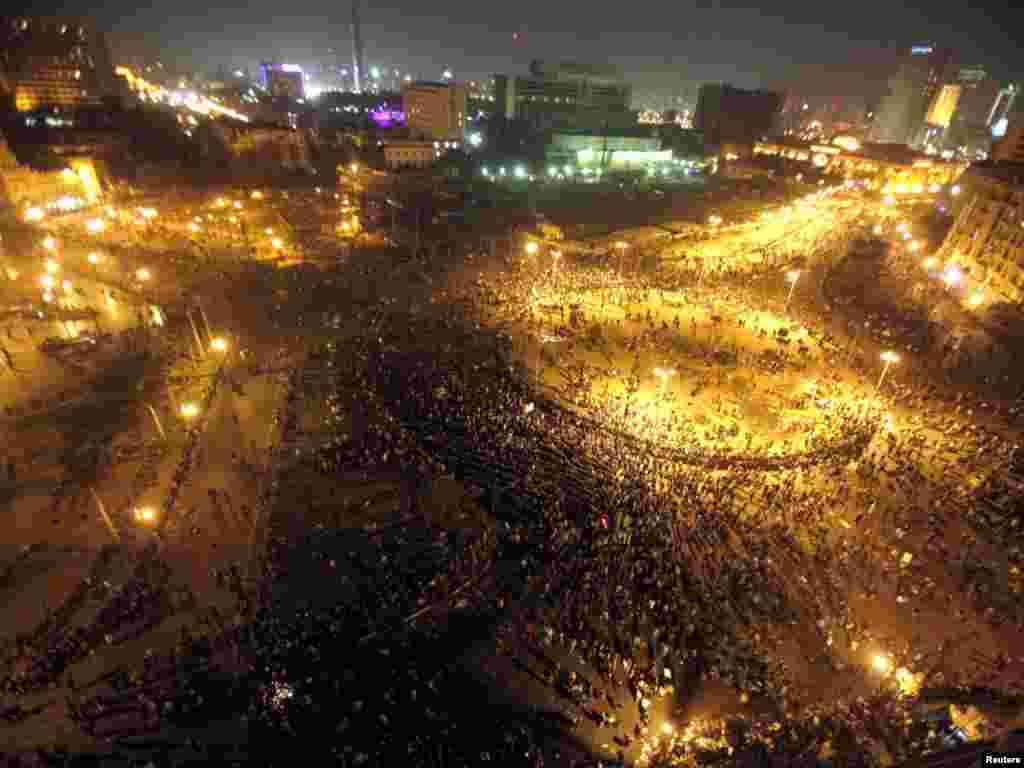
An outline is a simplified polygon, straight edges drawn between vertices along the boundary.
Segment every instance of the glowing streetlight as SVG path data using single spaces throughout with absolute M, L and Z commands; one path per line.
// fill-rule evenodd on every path
M 661 730 L 667 737 L 673 734 L 675 730 L 671 723 L 666 722 L 662 724 Z
M 145 506 L 143 507 L 135 507 L 133 511 L 133 516 L 136 522 L 145 525 L 151 525 L 155 523 L 157 518 L 155 507 Z
M 883 201 L 886 206 L 890 206 L 895 204 L 896 200 L 894 196 L 889 194 L 884 197 Z
M 264 230 L 265 234 L 269 236 L 273 235 L 274 231 L 273 228 L 268 227 Z
M 40 221 L 44 218 L 45 214 L 42 208 L 35 206 L 33 206 L 26 209 L 24 216 L 25 220 L 29 222 L 36 222 Z
M 243 207 L 241 202 L 239 201 L 234 201 L 232 204 L 235 209 L 240 211 Z
M 49 275 L 44 275 L 40 277 L 39 281 L 43 288 L 49 290 L 54 286 L 55 282 L 54 278 Z
M 43 247 L 48 251 L 52 251 L 56 249 L 57 245 L 57 241 L 51 236 L 47 236 L 42 242 Z
M 899 362 L 899 357 L 894 351 L 885 351 L 880 356 L 884 364 L 884 365 L 877 383 L 876 384 L 876 391 L 880 390 L 880 388 L 889 369 L 892 365 Z
M 984 302 L 984 293 L 979 290 L 972 295 L 968 301 L 969 306 L 974 307 L 981 306 Z
M 98 253 L 93 252 L 93 253 L 88 254 L 87 259 L 88 263 L 95 265 L 99 263 L 101 259 Z
M 214 202 L 215 207 L 222 208 L 227 205 L 227 201 L 222 197 L 218 197 Z
M 935 257 L 929 257 L 922 262 L 923 266 L 926 270 L 931 270 L 937 265 L 938 261 Z
M 218 352 L 225 352 L 228 346 L 227 340 L 222 337 L 216 337 L 211 340 L 210 345 L 211 349 Z
M 951 189 L 950 191 L 952 196 L 957 196 L 961 193 L 961 189 L 959 185 L 954 185 Z
M 139 208 L 138 211 L 142 218 L 148 221 L 154 219 L 158 216 L 157 210 L 153 208 L 145 207 L 147 208 Z
M 274 249 L 280 250 L 284 247 L 284 243 L 282 239 L 276 237 L 271 240 L 271 244 Z
M 921 245 L 920 241 L 915 241 L 909 242 L 907 247 L 911 252 L 915 252 L 921 249 Z
M 717 215 L 711 215 L 708 220 L 709 225 L 716 227 L 722 224 L 722 218 Z
M 199 413 L 199 406 L 193 402 L 185 402 L 180 407 L 180 414 L 187 420 L 196 417 Z
M 189 230 L 194 233 L 198 233 L 201 228 L 196 222 L 191 222 L 188 226 Z
M 60 267 L 58 263 L 51 259 L 47 259 L 44 264 L 46 271 L 51 274 L 55 274 L 59 271 Z
M 942 279 L 949 289 L 957 285 L 961 282 L 963 276 L 961 270 L 954 264 L 952 264 L 947 266 L 943 273 Z
M 659 367 L 654 369 L 653 373 L 661 381 L 661 391 L 663 396 L 665 393 L 668 381 L 671 377 L 675 376 L 677 372 L 675 369 L 664 369 Z
M 886 656 L 882 654 L 875 654 L 871 660 L 871 664 L 874 670 L 880 675 L 887 676 L 892 670 L 893 666 L 891 660 Z
M 151 279 L 151 272 L 146 268 L 141 268 L 136 271 L 136 278 L 141 282 L 145 282 Z
M 792 270 L 787 273 L 786 278 L 790 285 L 791 286 L 786 299 L 785 306 L 787 310 L 790 303 L 801 273 L 799 270 Z
M 259 190 L 253 190 L 251 194 L 251 198 L 255 200 L 259 200 L 263 198 L 263 193 Z
M 878 224 L 874 227 L 873 231 L 875 235 L 881 235 L 883 230 L 882 224 Z
M 534 241 L 530 240 L 525 244 L 524 248 L 527 254 L 533 255 L 537 253 L 539 248 L 538 244 Z
M 63 280 L 61 284 L 62 290 L 66 293 L 70 293 L 73 291 L 73 287 L 72 283 L 68 280 Z
M 359 169 L 359 167 L 357 163 L 354 162 L 350 164 L 350 170 L 352 174 L 357 174 Z
M 98 234 L 102 232 L 106 229 L 106 223 L 101 219 L 95 218 L 89 220 L 86 224 L 87 231 L 91 234 Z

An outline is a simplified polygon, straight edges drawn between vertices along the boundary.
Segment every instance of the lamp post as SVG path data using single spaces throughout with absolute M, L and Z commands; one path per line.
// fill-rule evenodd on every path
M 881 359 L 885 362 L 876 385 L 876 392 L 879 391 L 881 386 L 888 371 L 892 364 L 899 362 L 899 357 L 895 352 L 889 351 L 881 353 Z
M 677 374 L 676 369 L 664 369 L 659 367 L 654 369 L 653 373 L 661 381 L 661 395 L 664 397 L 666 391 L 668 380 Z
M 785 308 L 788 309 L 797 283 L 800 276 L 800 270 L 792 270 L 787 273 L 787 279 L 791 285 L 785 304 Z
M 617 241 L 615 244 L 616 249 L 618 249 L 620 254 L 619 265 L 619 276 L 620 280 L 622 279 L 623 263 L 625 250 L 628 248 L 628 243 L 624 241 Z

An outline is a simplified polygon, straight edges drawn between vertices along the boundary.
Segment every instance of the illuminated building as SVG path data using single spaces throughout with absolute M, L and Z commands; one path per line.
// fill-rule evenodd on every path
M 439 141 L 462 141 L 467 124 L 467 88 L 460 84 L 421 81 L 408 84 L 402 89 L 402 102 L 406 125 L 413 134 L 423 138 Z
M 991 159 L 995 162 L 1024 164 L 1024 114 L 1013 115 L 1002 131 L 1002 134 L 994 144 L 992 148 Z
M 298 65 L 264 62 L 260 64 L 261 83 L 274 99 L 282 99 L 295 100 L 304 98 L 304 73 Z
M 87 20 L 69 17 L 5 17 L 0 20 L 0 91 L 13 98 L 15 108 L 22 113 L 49 107 L 71 108 L 99 104 L 104 96 L 113 95 L 116 91 L 113 68 L 105 39 Z
M 596 170 L 601 169 L 619 170 L 649 167 L 653 164 L 667 164 L 673 161 L 673 151 L 662 148 L 661 139 L 639 132 L 634 135 L 604 135 L 592 132 L 552 133 L 545 149 L 545 161 L 550 167 L 563 168 L 567 165 L 573 168 Z
M 702 132 L 706 144 L 717 146 L 731 142 L 752 142 L 762 140 L 777 133 L 779 119 L 784 102 L 784 95 L 768 91 L 750 91 L 738 89 L 726 84 L 705 84 L 700 87 L 694 121 L 694 128 Z
M 597 129 L 606 125 L 612 130 L 620 126 L 635 124 L 636 116 L 630 109 L 631 89 L 619 72 L 610 67 L 569 62 L 553 64 L 534 59 L 530 65 L 530 73 L 526 76 L 496 75 L 494 79 L 495 113 L 507 120 L 519 119 L 528 122 L 535 130 L 546 131 Z
M 1018 303 L 1024 300 L 1024 179 L 1023 166 L 974 166 L 960 179 L 964 203 L 940 250 L 942 259 L 957 262 L 977 280 L 985 281 L 986 289 L 1004 300 Z
M 439 152 L 432 141 L 395 140 L 397 141 L 384 141 L 383 150 L 386 165 L 389 169 L 412 168 L 423 168 L 428 167 L 434 163 L 438 156 Z
M 825 145 L 791 142 L 760 142 L 753 145 L 753 160 L 769 167 L 774 164 L 787 163 L 798 169 L 802 166 L 828 174 L 864 180 L 871 188 L 879 190 L 902 188 L 909 191 L 917 186 L 927 189 L 933 185 L 948 185 L 957 179 L 966 167 L 966 163 L 946 162 L 899 145 L 877 144 L 863 144 L 853 151 L 834 144 Z
M 1002 135 L 1009 121 L 1010 114 L 1014 112 L 1018 105 L 1017 100 L 1021 89 L 1021 85 L 1010 84 L 999 91 L 995 104 L 991 108 L 987 121 L 987 125 L 992 131 L 994 135 Z
M 953 51 L 931 45 L 921 45 L 912 47 L 905 55 L 896 73 L 889 81 L 887 94 L 883 97 L 872 124 L 871 138 L 874 142 L 909 145 L 917 144 L 924 134 L 923 126 L 930 107 L 942 87 L 956 78 L 952 69 Z

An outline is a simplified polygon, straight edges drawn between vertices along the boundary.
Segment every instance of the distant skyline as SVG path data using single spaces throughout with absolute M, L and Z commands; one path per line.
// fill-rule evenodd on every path
M 1024 9 L 991 3 L 911 5 L 869 0 L 840 5 L 802 0 L 776 0 L 769 13 L 744 0 L 701 0 L 677 4 L 646 0 L 604 7 L 578 1 L 523 0 L 507 4 L 460 0 L 426 4 L 412 0 L 364 0 L 363 25 L 367 64 L 390 64 L 424 77 L 437 77 L 447 67 L 460 79 L 482 79 L 499 72 L 522 73 L 533 58 L 608 62 L 619 68 L 634 87 L 638 107 L 646 94 L 693 99 L 700 82 L 729 82 L 739 87 L 775 88 L 819 102 L 839 98 L 845 103 L 862 103 L 879 96 L 900 52 L 911 45 L 930 43 L 953 46 L 962 65 L 981 65 L 997 79 L 1024 79 L 1024 62 L 1014 32 L 1024 27 Z M 154 5 L 118 0 L 90 3 L 79 0 L 29 2 L 26 13 L 89 15 L 108 33 L 115 56 L 158 55 L 168 64 L 185 70 L 254 67 L 260 60 L 275 59 L 305 63 L 324 58 L 333 47 L 345 67 L 352 61 L 349 0 L 292 0 L 286 4 L 267 0 L 231 0 L 214 7 L 196 0 Z

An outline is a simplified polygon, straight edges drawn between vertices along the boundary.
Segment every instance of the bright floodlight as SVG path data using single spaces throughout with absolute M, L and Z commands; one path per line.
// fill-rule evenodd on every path
M 89 220 L 86 224 L 87 231 L 92 234 L 97 234 L 103 232 L 106 227 L 106 223 L 101 219 L 95 218 Z
M 181 405 L 180 410 L 182 416 L 187 419 L 191 419 L 198 415 L 199 411 L 199 406 L 193 402 L 188 402 Z
M 271 244 L 273 248 L 279 250 L 283 248 L 284 244 L 283 239 L 275 237 L 271 240 Z
M 875 225 L 874 230 L 873 229 L 875 235 L 879 235 L 881 234 L 883 230 L 882 225 L 878 224 L 879 225 Z
M 232 204 L 235 209 L 237 210 L 241 210 L 243 206 L 241 202 L 239 201 L 234 201 Z
M 211 348 L 215 351 L 221 352 L 226 350 L 228 345 L 226 340 L 222 337 L 214 337 L 211 342 Z
M 949 265 L 945 270 L 942 279 L 949 286 L 953 286 L 959 284 L 963 276 L 961 270 L 955 265 Z
M 33 206 L 26 209 L 24 216 L 26 221 L 33 222 L 42 220 L 45 214 L 42 208 L 35 206 Z
M 96 252 L 88 254 L 87 258 L 87 262 L 94 265 L 100 263 L 100 255 Z
M 525 246 L 525 251 L 529 254 L 533 254 L 537 253 L 538 249 L 538 244 L 534 241 L 528 241 Z
M 899 362 L 899 355 L 892 351 L 884 351 L 880 356 L 883 361 L 889 364 L 895 363 Z
M 49 275 L 44 275 L 40 277 L 40 284 L 46 289 L 52 288 L 55 282 L 53 277 Z
M 148 506 L 143 507 L 136 507 L 133 512 L 134 519 L 139 523 L 148 525 L 155 522 L 157 516 L 155 508 Z
M 141 268 L 136 271 L 136 276 L 138 280 L 143 282 L 147 281 L 151 278 L 151 274 L 149 270 L 145 268 Z
M 954 196 L 958 196 L 960 193 L 961 189 L 959 185 L 956 185 L 951 188 L 951 194 Z
M 273 235 L 274 230 L 272 230 L 274 229 L 269 227 L 265 229 L 265 234 L 269 236 Z
M 58 263 L 51 259 L 47 259 L 44 265 L 47 272 L 51 274 L 54 274 L 59 271 L 60 267 Z
M 891 661 L 885 656 L 881 654 L 875 654 L 872 658 L 871 662 L 874 670 L 880 674 L 885 675 L 891 671 L 892 667 Z
M 43 247 L 47 250 L 52 251 L 56 249 L 57 241 L 51 236 L 47 236 L 43 241 Z

